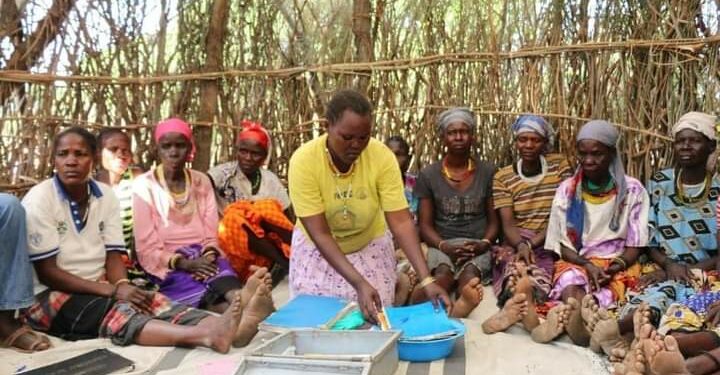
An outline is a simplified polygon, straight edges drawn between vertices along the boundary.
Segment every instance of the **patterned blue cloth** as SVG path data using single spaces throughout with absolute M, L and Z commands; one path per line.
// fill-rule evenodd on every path
M 716 207 L 718 196 L 720 192 L 720 179 L 716 174 L 713 178 L 708 196 L 708 200 L 690 205 L 685 205 L 679 200 L 675 190 L 675 169 L 666 169 L 655 174 L 648 183 L 651 205 L 649 215 L 649 222 L 651 230 L 650 246 L 659 247 L 671 259 L 689 264 L 693 264 L 707 259 L 717 254 L 717 240 Z
M 680 302 L 681 305 L 685 305 L 699 315 L 704 315 L 711 304 L 717 301 L 720 301 L 720 291 L 709 291 L 695 294 L 684 300 Z

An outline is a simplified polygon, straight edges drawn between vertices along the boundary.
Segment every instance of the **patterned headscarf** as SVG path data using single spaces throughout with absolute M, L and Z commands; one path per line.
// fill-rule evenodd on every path
M 181 133 L 191 144 L 191 149 L 187 156 L 186 161 L 191 163 L 194 158 L 196 151 L 196 147 L 192 133 L 192 132 L 188 124 L 184 121 L 178 118 L 169 118 L 158 123 L 155 128 L 154 133 L 154 139 L 157 144 L 162 136 L 168 133 Z
M 555 132 L 551 125 L 542 117 L 534 115 L 522 115 L 512 124 L 511 129 L 515 137 L 524 132 L 533 132 L 546 139 L 546 144 L 543 152 L 545 153 L 549 152 L 553 149 L 555 138 Z
M 477 122 L 474 113 L 468 108 L 456 107 L 444 111 L 438 116 L 437 123 L 438 131 L 441 133 L 445 133 L 449 125 L 454 122 L 462 122 L 468 126 L 469 126 L 471 132 L 474 132 L 477 126 Z
M 241 124 L 243 128 L 237 135 L 236 141 L 247 140 L 252 140 L 257 142 L 266 152 L 267 156 L 263 164 L 268 165 L 270 158 L 270 154 L 269 150 L 271 149 L 272 145 L 271 139 L 268 131 L 260 123 L 247 120 L 242 120 Z

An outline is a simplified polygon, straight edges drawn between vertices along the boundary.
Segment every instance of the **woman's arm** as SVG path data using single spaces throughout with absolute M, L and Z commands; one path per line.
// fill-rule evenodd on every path
M 419 203 L 418 212 L 418 220 L 420 235 L 423 241 L 430 246 L 442 250 L 440 247 L 440 243 L 443 239 L 436 230 L 434 224 L 434 208 L 432 198 L 421 198 Z
M 111 296 L 114 288 L 113 284 L 104 283 L 86 280 L 76 276 L 58 267 L 56 260 L 57 256 L 51 257 L 36 261 L 33 264 L 39 280 L 43 284 L 54 290 L 76 294 L 87 294 L 107 297 Z
M 419 277 L 419 280 L 423 280 L 430 276 L 430 272 L 425 258 L 420 247 L 420 244 L 411 215 L 408 209 L 404 209 L 399 211 L 389 212 L 385 212 L 386 221 L 395 238 Z M 425 291 L 430 300 L 437 306 L 438 301 L 442 301 L 446 307 L 446 311 L 452 311 L 452 303 L 445 290 L 434 283 L 425 286 Z

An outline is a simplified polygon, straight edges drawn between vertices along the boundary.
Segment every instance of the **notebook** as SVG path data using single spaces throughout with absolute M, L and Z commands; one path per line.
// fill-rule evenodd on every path
M 107 375 L 107 374 L 128 372 L 134 369 L 134 362 L 107 349 L 97 349 L 87 353 L 58 362 L 50 365 L 20 373 L 22 375 L 73 375 L 77 374 L 88 375 Z

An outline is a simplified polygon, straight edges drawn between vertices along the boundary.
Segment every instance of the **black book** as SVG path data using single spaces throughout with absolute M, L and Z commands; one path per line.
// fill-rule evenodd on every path
M 87 353 L 74 357 L 46 366 L 20 373 L 23 375 L 105 375 L 120 371 L 127 372 L 134 369 L 134 362 L 126 358 L 106 349 L 97 349 Z

